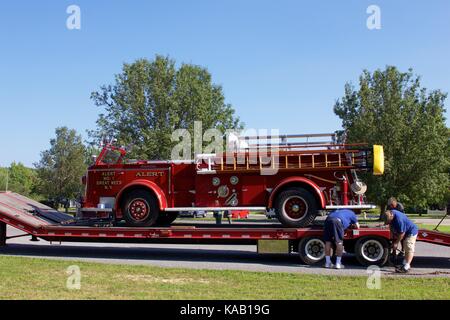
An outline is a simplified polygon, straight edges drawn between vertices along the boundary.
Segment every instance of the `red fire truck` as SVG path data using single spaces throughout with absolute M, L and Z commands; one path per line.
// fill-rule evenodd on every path
M 109 143 L 105 144 L 101 152 L 83 179 L 86 191 L 79 217 L 98 217 L 109 215 L 116 221 L 125 220 L 128 226 L 138 227 L 170 224 L 176 219 L 178 212 L 199 210 L 210 211 L 237 210 L 262 211 L 273 210 L 281 223 L 287 227 L 305 227 L 312 223 L 319 211 L 346 208 L 357 210 L 374 208 L 374 206 L 366 203 L 364 195 L 367 187 L 357 176 L 357 171 L 374 169 L 374 174 L 382 174 L 384 162 L 381 145 L 370 148 L 365 144 L 352 144 L 338 143 L 335 134 L 311 134 L 309 135 L 288 135 L 264 137 L 266 143 L 270 138 L 271 144 L 263 143 L 261 137 L 245 137 L 245 147 L 221 154 L 198 154 L 193 161 L 178 160 L 166 161 L 126 160 L 126 150 Z

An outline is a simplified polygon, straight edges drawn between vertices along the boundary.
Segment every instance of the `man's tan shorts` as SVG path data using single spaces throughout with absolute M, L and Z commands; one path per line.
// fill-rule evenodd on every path
M 413 235 L 415 236 L 406 236 L 403 242 L 405 253 L 406 254 L 415 252 L 415 245 L 417 237 L 417 235 Z

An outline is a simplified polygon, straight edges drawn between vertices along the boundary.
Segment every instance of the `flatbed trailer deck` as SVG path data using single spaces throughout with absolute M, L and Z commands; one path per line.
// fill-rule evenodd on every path
M 108 225 L 108 221 L 100 220 L 77 220 L 73 216 L 62 213 L 33 200 L 12 192 L 1 192 L 0 197 L 0 246 L 5 244 L 8 239 L 6 225 L 16 228 L 33 237 L 53 242 L 115 242 L 201 244 L 258 244 L 258 252 L 265 253 L 285 252 L 283 253 L 298 252 L 303 262 L 309 264 L 320 262 L 324 257 L 324 244 L 322 238 L 322 229 L 319 225 L 305 228 L 285 228 L 281 224 L 247 225 L 223 225 L 219 226 L 208 224 L 186 225 L 173 225 L 169 227 L 125 227 Z M 385 227 L 363 227 L 356 230 L 346 230 L 344 244 L 347 252 L 353 252 L 360 263 L 364 265 L 376 264 L 381 265 L 387 262 L 391 234 L 389 229 Z M 426 230 L 419 230 L 418 241 L 450 246 L 450 234 Z

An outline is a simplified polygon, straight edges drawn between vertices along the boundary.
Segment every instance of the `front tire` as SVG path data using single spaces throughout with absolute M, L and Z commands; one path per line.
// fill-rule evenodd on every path
M 284 225 L 288 227 L 305 227 L 311 225 L 316 218 L 318 210 L 316 201 L 313 195 L 308 191 L 302 188 L 290 188 L 280 193 L 277 198 L 275 209 L 278 220 Z
M 385 239 L 374 237 L 362 237 L 356 241 L 355 248 L 355 252 L 356 258 L 361 265 L 366 266 L 374 265 L 383 266 L 387 262 L 389 255 L 389 242 Z
M 155 224 L 159 216 L 159 208 L 156 197 L 148 191 L 140 189 L 138 189 L 130 192 L 126 197 L 123 203 L 122 210 L 123 214 L 128 226 L 140 227 L 147 226 L 151 226 Z

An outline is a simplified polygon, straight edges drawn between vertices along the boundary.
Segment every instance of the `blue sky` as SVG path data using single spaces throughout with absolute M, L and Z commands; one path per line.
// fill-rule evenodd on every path
M 169 55 L 177 61 L 197 64 L 209 68 L 215 82 L 223 86 L 226 99 L 249 128 L 276 128 L 285 133 L 331 132 L 340 128 L 340 122 L 332 110 L 335 100 L 342 96 L 345 81 L 356 83 L 362 69 L 372 70 L 394 64 L 404 71 L 411 67 L 423 78 L 423 86 L 450 92 L 450 2 L 446 0 L 424 1 L 370 1 L 358 0 L 334 1 L 196 0 L 134 1 L 79 0 L 65 1 L 1 1 L 0 8 L 0 166 L 8 165 L 15 160 L 30 166 L 39 159 L 40 152 L 48 148 L 56 127 L 64 125 L 76 129 L 85 136 L 85 130 L 94 128 L 99 110 L 90 99 L 90 93 L 104 84 L 112 83 L 114 74 L 120 72 L 122 64 L 142 57 L 153 58 L 155 54 Z M 67 30 L 66 25 L 66 7 L 76 3 L 81 9 L 81 30 Z M 381 10 L 381 30 L 369 30 L 366 26 L 367 6 L 377 4 Z

